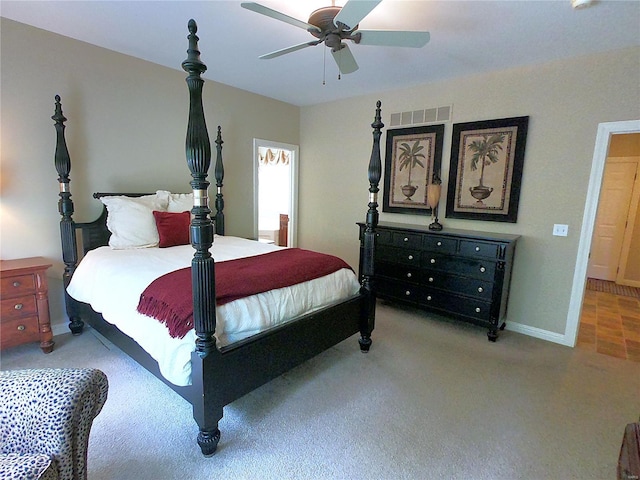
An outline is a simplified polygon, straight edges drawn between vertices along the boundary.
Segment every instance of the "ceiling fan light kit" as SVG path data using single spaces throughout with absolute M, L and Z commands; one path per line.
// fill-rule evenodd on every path
M 594 1 L 595 0 L 571 0 L 571 4 L 573 8 L 577 10 L 580 9 L 584 9 L 589 7 L 593 5 Z
M 370 13 L 382 0 L 348 0 L 343 7 L 331 6 L 320 8 L 311 13 L 307 23 L 254 2 L 244 2 L 240 5 L 246 9 L 307 30 L 316 39 L 262 55 L 258 58 L 265 59 L 270 59 L 312 46 L 324 43 L 330 50 L 341 74 L 354 73 L 359 67 L 345 40 L 349 40 L 357 44 L 380 46 L 421 48 L 430 40 L 429 32 L 411 31 L 358 30 L 360 21 Z

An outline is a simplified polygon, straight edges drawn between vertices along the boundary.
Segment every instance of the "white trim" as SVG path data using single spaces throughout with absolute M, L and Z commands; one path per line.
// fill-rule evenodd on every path
M 569 346 L 573 346 L 566 343 L 566 337 L 565 335 L 545 330 L 518 323 L 506 321 L 506 330 L 526 335 L 559 344 Z
M 605 165 L 609 147 L 610 138 L 612 134 L 636 133 L 640 131 L 640 120 L 601 123 L 598 127 L 587 194 L 577 255 L 572 288 L 563 342 L 558 342 L 572 347 L 575 346 L 578 331 L 586 280 L 589 254 Z

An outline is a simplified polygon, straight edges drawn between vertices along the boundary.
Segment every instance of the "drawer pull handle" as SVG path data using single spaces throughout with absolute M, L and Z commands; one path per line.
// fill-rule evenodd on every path
M 14 281 L 12 285 L 14 286 L 12 287 L 18 287 L 22 284 L 18 281 Z
M 484 267 L 480 267 L 480 272 L 484 273 L 486 270 L 486 268 Z
M 476 246 L 475 249 L 476 252 L 479 252 L 480 251 L 480 247 L 478 246 Z
M 20 310 L 22 309 L 24 305 L 21 303 L 19 303 L 14 306 L 15 311 L 16 310 Z
M 478 287 L 478 292 L 481 293 L 485 290 L 481 287 Z
M 411 294 L 411 293 L 408 289 L 405 293 L 406 296 L 410 296 Z
M 413 255 L 409 255 L 408 258 L 409 260 L 413 260 L 414 259 Z
M 429 277 L 428 280 L 429 282 L 433 282 L 434 280 L 434 278 L 433 277 Z
M 480 313 L 481 309 L 478 307 L 476 307 L 475 311 L 476 313 Z
M 408 237 L 405 237 L 403 241 L 406 242 L 408 242 L 409 238 L 408 240 Z
M 431 260 L 430 258 L 430 263 L 433 264 L 437 263 L 436 262 L 436 261 L 433 257 Z
M 442 242 L 440 241 L 438 241 L 436 245 L 438 246 L 442 246 Z
M 23 325 L 18 325 L 17 330 L 20 331 L 24 331 L 26 327 Z
M 429 301 L 433 300 L 432 299 L 432 298 L 429 294 L 427 297 L 428 302 Z
M 406 274 L 407 278 L 411 278 L 412 277 L 412 273 L 410 272 L 409 272 Z

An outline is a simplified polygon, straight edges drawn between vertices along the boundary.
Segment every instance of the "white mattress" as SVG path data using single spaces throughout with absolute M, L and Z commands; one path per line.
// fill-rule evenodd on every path
M 114 250 L 109 247 L 101 247 L 91 251 L 83 258 L 76 270 L 67 291 L 76 300 L 90 304 L 92 308 L 120 330 L 132 338 L 158 362 L 161 373 L 169 381 L 180 386 L 189 385 L 191 381 L 191 353 L 195 348 L 195 333 L 192 329 L 183 339 L 171 338 L 165 325 L 150 317 L 141 314 L 136 311 L 140 295 L 153 280 L 171 271 L 190 266 L 194 251 L 190 245 L 174 247 Z M 226 345 L 252 335 L 304 313 L 318 309 L 357 294 L 360 287 L 355 274 L 349 269 L 343 269 L 330 275 L 300 284 L 263 293 L 231 302 L 216 308 L 216 335 L 218 346 Z M 211 252 L 216 262 L 261 254 L 283 248 L 277 246 L 235 237 L 216 236 Z

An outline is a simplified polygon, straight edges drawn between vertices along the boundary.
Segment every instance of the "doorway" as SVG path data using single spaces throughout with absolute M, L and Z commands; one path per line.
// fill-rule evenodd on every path
M 587 273 L 589 279 L 600 280 L 616 284 L 640 287 L 640 257 L 635 258 L 635 252 L 640 249 L 640 228 L 637 224 L 638 203 L 640 199 L 640 177 L 637 173 L 640 169 L 640 133 L 612 135 L 604 172 L 593 236 Z
M 298 176 L 297 171 L 299 146 L 259 139 L 254 139 L 253 157 L 254 175 L 254 237 L 260 241 L 277 245 L 291 247 L 297 246 L 297 190 Z
M 587 271 L 598 206 L 606 161 L 609 151 L 611 136 L 617 134 L 640 133 L 640 120 L 602 123 L 598 127 L 585 208 L 581 230 L 568 313 L 565 334 L 565 343 L 571 347 L 575 346 L 580 322 L 580 318 L 587 279 Z

